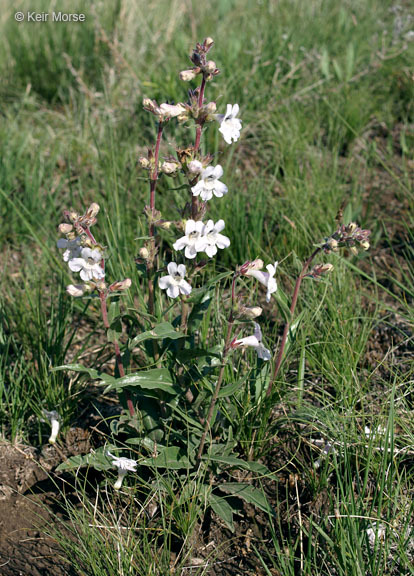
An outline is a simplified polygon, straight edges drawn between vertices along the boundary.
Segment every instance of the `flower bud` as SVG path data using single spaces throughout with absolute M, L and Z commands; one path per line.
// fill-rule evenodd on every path
M 327 248 L 335 252 L 338 251 L 338 242 L 334 238 L 330 238 L 327 243 Z
M 210 49 L 214 43 L 214 41 L 211 37 L 207 37 L 206 39 L 205 37 L 204 44 L 205 50 L 210 50 Z
M 350 234 L 352 234 L 357 228 L 357 224 L 354 222 L 350 222 L 346 227 L 346 231 Z
M 357 255 L 358 253 L 358 251 L 356 247 L 355 246 L 351 246 L 350 249 L 350 250 L 353 255 Z
M 167 230 L 169 230 L 171 227 L 173 223 L 173 222 L 165 220 L 160 220 L 155 224 L 162 229 Z
M 161 166 L 161 171 L 167 175 L 171 175 L 177 172 L 177 171 L 180 166 L 177 162 L 174 162 L 164 161 Z
M 147 248 L 146 247 L 142 247 L 139 251 L 139 256 L 143 259 L 145 260 L 148 259 L 149 255 L 149 252 Z
M 237 317 L 241 319 L 252 320 L 259 317 L 262 313 L 262 308 L 258 306 L 248 307 L 250 306 L 241 306 L 237 314 Z
M 100 207 L 96 202 L 92 203 L 87 211 L 87 212 L 86 216 L 89 218 L 95 218 L 99 212 L 100 211 Z
M 149 159 L 143 156 L 140 156 L 138 160 L 139 163 L 142 168 L 145 169 L 149 168 L 150 164 Z
M 71 284 L 66 287 L 67 292 L 70 296 L 75 297 L 79 297 L 83 296 L 86 290 L 86 286 L 84 285 L 75 285 Z
M 63 234 L 69 234 L 73 229 L 73 224 L 61 223 L 58 228 L 59 232 Z
M 200 68 L 197 67 L 192 69 L 184 70 L 180 72 L 179 76 L 181 80 L 187 82 L 192 80 L 196 78 L 200 71 Z
M 209 73 L 213 73 L 216 69 L 216 63 L 213 61 L 211 60 L 207 62 L 204 68 L 205 72 Z
M 205 112 L 206 110 L 207 114 L 215 114 L 217 109 L 216 104 L 215 102 L 209 102 L 205 107 Z
M 360 243 L 360 245 L 365 251 L 369 249 L 370 247 L 370 243 L 368 241 L 364 241 Z
M 188 165 L 188 171 L 192 174 L 198 174 L 202 172 L 203 168 L 203 167 L 202 163 L 198 160 L 192 160 Z
M 121 291 L 129 289 L 131 285 L 131 279 L 127 278 L 122 281 L 119 281 L 112 284 L 109 288 L 110 291 Z

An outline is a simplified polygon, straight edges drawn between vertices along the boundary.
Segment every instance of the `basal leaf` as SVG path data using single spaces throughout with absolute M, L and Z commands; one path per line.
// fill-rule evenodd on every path
M 142 371 L 126 375 L 123 377 L 113 380 L 105 390 L 105 393 L 114 389 L 120 389 L 126 387 L 139 387 L 144 389 L 157 390 L 161 390 L 167 393 L 174 395 L 176 394 L 176 390 L 174 389 L 170 373 L 167 369 L 154 369 L 147 371 Z
M 101 373 L 94 369 L 86 367 L 80 364 L 68 364 L 52 368 L 51 371 L 57 371 L 68 370 L 80 373 L 86 373 L 93 379 L 97 379 L 106 384 L 114 382 L 116 380 L 113 376 L 103 373 Z
M 253 505 L 263 511 L 274 516 L 275 514 L 267 499 L 262 491 L 255 488 L 249 484 L 235 482 L 237 483 L 224 483 L 219 485 L 220 490 L 242 499 L 248 503 Z
M 211 493 L 208 498 L 209 503 L 212 509 L 223 521 L 230 530 L 234 532 L 233 512 L 232 508 L 225 498 L 216 495 Z

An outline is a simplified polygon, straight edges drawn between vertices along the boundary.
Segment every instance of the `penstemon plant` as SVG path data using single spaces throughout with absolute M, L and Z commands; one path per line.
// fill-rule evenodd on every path
M 273 353 L 263 337 L 259 319 L 262 313 L 261 306 L 249 306 L 243 295 L 246 280 L 264 288 L 266 302 L 270 303 L 278 288 L 276 278 L 277 260 L 266 264 L 259 258 L 240 264 L 236 270 L 214 274 L 212 261 L 231 244 L 222 218 L 215 221 L 207 216 L 210 203 L 217 202 L 231 192 L 223 181 L 224 171 L 211 154 L 201 153 L 201 140 L 207 129 L 216 126 L 228 146 L 238 141 L 242 128 L 238 104 L 228 104 L 224 114 L 217 113 L 215 102 L 206 99 L 207 86 L 221 72 L 208 57 L 214 41 L 208 38 L 198 43 L 191 55 L 192 68 L 180 72 L 180 80 L 199 84 L 190 90 L 187 103 L 160 103 L 144 98 L 143 108 L 155 118 L 157 125 L 155 143 L 139 161 L 140 167 L 148 173 L 149 203 L 144 210 L 148 231 L 136 261 L 141 280 L 140 290 L 145 293 L 147 310 L 137 310 L 133 322 L 128 309 L 128 342 L 120 346 L 123 312 L 120 306 L 121 293 L 131 287 L 130 278 L 108 284 L 105 268 L 106 248 L 96 241 L 90 229 L 96 223 L 99 207 L 94 202 L 83 216 L 73 211 L 65 211 L 65 222 L 58 227 L 64 236 L 58 242 L 71 272 L 79 273 L 82 283 L 68 285 L 67 292 L 74 297 L 93 297 L 99 300 L 103 324 L 114 347 L 115 372 L 110 374 L 76 364 L 56 368 L 84 372 L 104 385 L 106 391 L 117 390 L 125 412 L 112 424 L 113 442 L 90 454 L 69 459 L 59 467 L 63 470 L 88 465 L 101 469 L 118 468 L 118 479 L 114 487 L 120 490 L 126 473 L 135 474 L 139 468 L 182 471 L 186 482 L 201 482 L 200 509 L 207 503 L 232 529 L 234 512 L 224 494 L 235 494 L 266 511 L 271 512 L 262 492 L 249 483 L 222 482 L 227 470 L 241 468 L 260 476 L 271 473 L 264 464 L 241 458 L 236 423 L 231 417 L 231 397 L 240 393 L 247 380 L 261 383 L 256 389 L 257 417 L 264 417 L 259 408 L 271 400 L 285 353 L 302 281 L 306 278 L 318 280 L 334 268 L 328 263 L 311 264 L 317 256 L 346 248 L 353 252 L 369 248 L 369 231 L 360 229 L 356 224 L 339 225 L 336 231 L 317 245 L 304 263 L 295 285 L 290 308 L 273 299 L 285 315 L 285 325 L 280 342 Z M 157 207 L 157 186 L 163 178 L 175 179 L 186 195 L 177 208 L 182 217 L 179 221 L 167 220 Z M 172 122 L 194 126 L 193 141 L 174 149 L 174 153 L 162 156 L 163 137 Z M 210 317 L 219 289 L 223 304 L 217 322 L 223 317 L 223 334 L 211 331 L 205 319 Z M 241 361 L 235 369 L 239 350 L 255 350 L 257 357 L 254 368 Z M 136 459 L 112 454 L 120 451 L 121 442 L 134 446 Z

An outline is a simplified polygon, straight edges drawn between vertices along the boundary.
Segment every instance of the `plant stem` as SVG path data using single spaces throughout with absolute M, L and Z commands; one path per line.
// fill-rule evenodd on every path
M 184 333 L 185 335 L 187 332 L 187 326 L 188 316 L 189 306 L 184 296 L 181 296 L 181 320 L 180 331 Z
M 301 271 L 296 281 L 290 309 L 290 317 L 287 321 L 284 328 L 281 344 L 278 351 L 274 371 L 267 390 L 266 396 L 269 397 L 272 391 L 273 386 L 279 371 L 281 365 L 289 331 L 296 307 L 300 288 L 302 281 L 309 267 L 316 255 L 320 252 L 321 248 L 319 246 L 304 263 Z
M 209 430 L 211 426 L 211 422 L 214 410 L 223 380 L 225 367 L 226 367 L 226 359 L 230 349 L 231 335 L 234 321 L 233 314 L 235 295 L 235 283 L 237 276 L 235 273 L 232 283 L 232 299 L 231 308 L 228 320 L 226 338 L 222 362 L 216 385 L 207 416 L 203 433 L 201 438 L 196 460 L 197 465 L 200 463 L 203 452 L 206 439 Z
M 154 280 L 153 279 L 156 259 L 155 252 L 155 225 L 152 220 L 149 227 L 149 233 L 150 239 L 152 245 L 150 250 L 151 258 L 147 263 L 148 293 L 148 307 L 149 313 L 155 317 Z M 154 154 L 154 169 L 151 174 L 150 179 L 150 203 L 151 217 L 153 220 L 155 213 L 155 196 L 158 177 L 158 171 L 159 153 L 163 130 L 163 123 L 161 120 L 158 124 L 157 136 Z M 153 340 L 154 359 L 157 362 L 159 358 L 158 346 L 155 340 Z
M 105 328 L 107 331 L 110 327 L 108 318 L 107 303 L 107 296 L 105 292 L 101 290 L 98 290 L 101 304 L 101 310 L 103 322 Z M 116 362 L 120 377 L 125 376 L 125 373 L 122 361 L 122 357 L 118 341 L 115 339 L 113 343 L 114 347 Z M 124 393 L 129 412 L 131 417 L 135 416 L 135 411 L 133 403 L 129 395 L 128 391 L 124 389 L 123 392 Z M 93 245 L 97 244 L 96 240 L 91 232 L 89 227 L 82 227 L 85 233 L 91 241 Z M 102 270 L 105 270 L 105 262 L 102 258 L 101 263 Z
M 194 147 L 194 154 L 197 153 L 200 146 L 202 130 L 204 122 L 199 122 L 197 119 L 196 130 L 196 137 Z M 198 100 L 198 107 L 200 111 L 203 103 L 206 83 L 206 79 L 204 73 L 202 81 L 200 86 L 200 90 Z M 191 197 L 192 211 L 192 217 L 194 221 L 198 212 L 198 198 L 191 194 L 192 198 Z M 197 178 L 191 182 L 191 186 L 194 186 L 197 180 Z
M 103 291 L 99 291 L 100 300 L 101 304 L 101 309 L 104 326 L 107 331 L 110 327 L 107 308 L 106 295 Z M 125 371 L 123 366 L 121 353 L 118 341 L 115 339 L 113 343 L 115 352 L 116 363 L 120 377 L 125 377 Z M 135 410 L 131 399 L 127 390 L 123 388 L 123 391 L 131 418 L 135 415 Z

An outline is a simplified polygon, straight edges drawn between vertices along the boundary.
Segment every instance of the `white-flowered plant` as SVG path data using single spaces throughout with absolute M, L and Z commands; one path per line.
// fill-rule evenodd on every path
M 262 340 L 262 334 L 261 329 L 259 324 L 255 322 L 254 325 L 254 334 L 240 339 L 234 339 L 231 343 L 231 348 L 238 348 L 251 347 L 255 349 L 259 358 L 265 361 L 269 361 L 271 358 L 271 352 L 263 345 Z
M 160 277 L 158 281 L 158 284 L 161 289 L 167 291 L 167 295 L 171 298 L 176 298 L 180 295 L 189 295 L 191 292 L 191 285 L 185 280 L 186 272 L 186 267 L 182 264 L 178 265 L 174 262 L 170 262 L 167 267 L 168 275 Z
M 125 458 L 127 457 L 118 457 L 113 455 L 107 450 L 106 455 L 111 458 L 113 466 L 115 466 L 118 470 L 118 477 L 114 485 L 114 490 L 119 490 L 122 486 L 123 481 L 128 472 L 136 472 L 138 463 L 136 460 Z
M 209 165 L 205 170 L 202 171 L 200 179 L 195 186 L 191 187 L 192 194 L 195 196 L 200 196 L 203 201 L 206 202 L 212 199 L 213 195 L 220 198 L 228 192 L 227 186 L 219 180 L 223 174 L 222 166 L 218 165 L 214 167 Z
M 181 80 L 196 83 L 189 88 L 186 102 L 160 104 L 148 98 L 143 101 L 144 109 L 153 115 L 157 125 L 157 135 L 146 156 L 139 157 L 139 165 L 146 171 L 149 185 L 148 201 L 143 211 L 148 224 L 135 258 L 138 287 L 126 314 L 120 308 L 118 293 L 132 286 L 129 278 L 107 285 L 105 271 L 106 248 L 96 241 L 90 227 L 96 223 L 99 206 L 94 202 L 82 216 L 72 211 L 65 211 L 66 220 L 58 229 L 66 237 L 57 243 L 71 272 L 79 273 L 82 283 L 68 284 L 67 293 L 75 297 L 98 297 L 91 303 L 100 305 L 103 323 L 115 351 L 116 367 L 108 375 L 74 364 L 71 369 L 87 373 L 108 385 L 107 390 L 118 390 L 122 405 L 128 407 L 129 415 L 123 414 L 110 430 L 135 435 L 130 445 L 135 445 L 140 455 L 140 466 L 180 469 L 187 468 L 191 475 L 214 459 L 203 459 L 206 439 L 224 437 L 226 444 L 215 446 L 216 454 L 232 451 L 233 430 L 216 430 L 222 423 L 214 422 L 222 386 L 233 371 L 229 365 L 238 350 L 251 348 L 266 365 L 251 366 L 243 355 L 237 363 L 241 370 L 248 365 L 250 386 L 259 374 L 261 382 L 267 382 L 267 391 L 255 386 L 256 401 L 261 402 L 270 395 L 281 365 L 301 283 L 304 278 L 318 279 L 332 270 L 332 264 L 322 263 L 309 269 L 317 254 L 335 252 L 344 246 L 354 252 L 359 248 L 367 249 L 369 233 L 353 223 L 340 227 L 320 244 L 304 263 L 294 289 L 290 314 L 273 361 L 271 352 L 264 344 L 260 325 L 255 321 L 262 313 L 262 295 L 247 297 L 242 277 L 252 277 L 266 288 L 265 298 L 268 303 L 278 288 L 276 277 L 278 261 L 265 266 L 261 259 L 246 262 L 229 273 L 223 270 L 223 250 L 230 247 L 232 233 L 243 234 L 244 230 L 230 230 L 229 237 L 223 234 L 225 222 L 219 215 L 217 220 L 209 217 L 210 205 L 228 193 L 228 187 L 221 180 L 225 172 L 204 149 L 201 140 L 207 129 L 219 130 L 228 145 L 238 141 L 242 127 L 238 104 L 227 104 L 226 114 L 217 114 L 216 102 L 206 100 L 206 87 L 221 72 L 207 56 L 213 45 L 212 38 L 206 38 L 203 43 L 198 43 L 190 57 L 194 67 L 181 71 Z M 186 140 L 184 147 L 163 146 L 164 131 L 174 122 L 190 122 L 195 134 L 193 143 Z M 114 488 L 119 490 L 127 472 L 137 472 L 138 461 L 106 453 L 119 472 Z M 178 178 L 176 184 L 165 186 L 164 193 L 173 188 L 176 204 L 163 200 L 168 214 L 162 214 L 156 207 L 157 184 L 161 178 L 171 180 Z M 209 487 L 204 493 L 211 494 L 217 503 L 218 494 Z M 254 327 L 253 333 L 243 336 L 248 323 Z M 255 429 L 257 421 L 249 421 L 246 426 Z M 235 413 L 229 403 L 229 422 Z M 241 446 L 235 433 L 233 447 Z M 136 302 L 143 306 L 144 310 L 135 310 Z M 225 317 L 224 335 L 219 330 Z M 194 435 L 187 427 L 198 427 Z M 147 458 L 141 454 L 146 450 L 152 455 Z M 218 308 L 218 318 L 211 317 Z
M 239 112 L 239 105 L 237 104 L 232 105 L 228 103 L 225 115 L 219 114 L 215 115 L 217 120 L 220 124 L 219 130 L 223 137 L 226 143 L 230 145 L 232 142 L 236 142 L 240 136 L 240 132 L 242 128 L 242 122 L 237 116 Z

